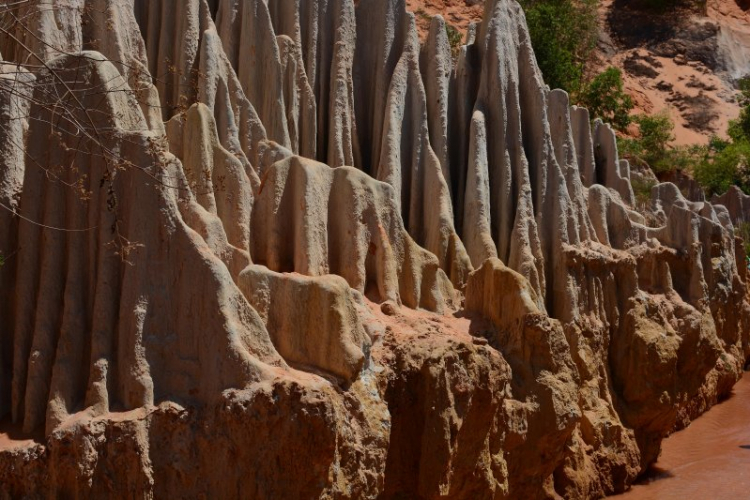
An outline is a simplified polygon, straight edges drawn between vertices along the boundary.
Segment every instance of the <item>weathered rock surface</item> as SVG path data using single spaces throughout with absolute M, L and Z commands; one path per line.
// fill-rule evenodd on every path
M 423 47 L 403 0 L 191 0 L 177 4 L 161 0 L 37 0 L 0 13 L 14 28 L 0 37 L 3 64 L 0 85 L 0 366 L 0 491 L 4 496 L 334 498 L 594 498 L 625 490 L 658 455 L 662 438 L 687 424 L 731 391 L 750 355 L 750 316 L 743 251 L 733 226 L 745 216 L 744 198 L 730 192 L 716 204 L 685 199 L 673 183 L 654 186 L 649 207 L 636 209 L 629 164 L 619 159 L 613 131 L 541 81 L 521 8 L 511 0 L 486 0 L 485 17 L 453 59 L 441 17 L 434 18 Z
M 348 382 L 355 380 L 363 368 L 371 343 L 358 314 L 355 291 L 350 288 L 347 282 L 338 276 L 311 277 L 276 273 L 263 266 L 249 266 L 239 276 L 238 285 L 251 304 L 258 312 L 266 325 L 274 345 L 286 361 L 308 365 L 339 377 Z M 293 307 L 277 307 L 276 304 L 289 304 Z
M 417 245 L 403 227 L 394 190 L 390 185 L 375 180 L 353 168 L 341 167 L 336 169 L 299 157 L 290 157 L 267 168 L 253 213 L 252 231 L 254 240 L 253 255 L 256 261 L 276 271 L 285 272 L 293 271 L 309 275 L 337 274 L 345 278 L 351 287 L 378 300 L 387 300 L 441 312 L 453 301 L 453 287 L 434 256 Z
M 736 186 L 732 186 L 724 195 L 713 197 L 713 203 L 723 205 L 729 211 L 733 224 L 737 224 L 750 222 L 750 196 L 744 194 L 740 188 Z
M 18 220 L 12 212 L 17 210 L 23 185 L 28 114 L 30 108 L 34 79 L 33 75 L 22 69 L 14 66 L 3 66 L 0 81 L 3 90 L 0 94 L 0 114 L 3 125 L 0 129 L 0 142 L 2 149 L 0 173 L 0 254 L 5 264 L 0 272 L 0 351 L 0 406 L 9 404 L 11 388 L 13 329 L 9 320 L 16 286 L 14 261 L 17 257 L 18 243 Z

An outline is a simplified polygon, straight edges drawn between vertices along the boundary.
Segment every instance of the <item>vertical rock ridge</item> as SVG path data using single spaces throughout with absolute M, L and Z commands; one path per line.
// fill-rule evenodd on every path
M 402 2 L 385 3 L 367 0 L 357 6 L 358 18 L 377 19 L 384 24 L 382 32 L 375 23 L 358 24 L 357 51 L 355 61 L 355 102 L 361 144 L 372 144 L 370 152 L 364 154 L 362 168 L 378 179 L 392 185 L 396 192 L 400 210 L 409 233 L 418 243 L 437 256 L 441 265 L 458 289 L 462 287 L 472 267 L 463 245 L 455 232 L 452 200 L 449 185 L 449 168 L 443 166 L 430 143 L 429 115 L 425 88 L 420 70 L 419 46 L 413 14 L 407 13 Z M 444 112 L 436 110 L 436 127 L 442 128 L 440 114 Z M 443 61 L 443 72 L 450 67 L 449 61 Z M 444 147 L 440 153 L 447 162 L 447 152 Z M 432 193 L 433 199 L 425 198 L 425 193 Z M 438 136 L 443 135 L 439 129 L 435 131 Z M 442 92 L 447 90 L 444 80 Z
M 0 267 L 0 344 L 0 414 L 6 414 L 11 409 L 11 384 L 13 361 L 13 304 L 16 299 L 16 270 L 15 261 L 18 257 L 18 219 L 13 212 L 18 210 L 23 184 L 27 133 L 29 122 L 29 113 L 34 88 L 35 76 L 22 68 L 3 64 L 0 68 L 3 75 L 0 79 L 0 123 L 0 141 L 1 145 L 0 162 L 0 237 L 0 251 L 5 264 Z
M 297 156 L 276 163 L 267 170 L 253 213 L 252 231 L 254 261 L 278 272 L 294 272 L 314 276 L 336 274 L 345 278 L 351 287 L 378 300 L 390 300 L 410 306 L 440 311 L 452 306 L 453 288 L 433 255 L 417 246 L 405 230 L 398 211 L 398 203 L 393 189 L 387 184 L 379 182 L 354 169 L 346 168 L 331 169 L 324 165 Z
M 150 77 L 156 68 L 149 68 L 146 56 L 146 48 L 139 34 L 131 0 L 116 2 L 105 0 L 77 0 L 61 3 L 54 0 L 36 0 L 7 8 L 5 13 L 14 29 L 0 34 L 0 49 L 8 60 L 24 65 L 30 62 L 43 64 L 61 56 L 86 50 L 93 50 L 101 53 L 114 63 L 136 94 L 150 128 L 161 130 L 160 111 L 158 94 L 160 90 L 153 85 Z
M 430 142 L 440 163 L 444 178 L 449 187 L 453 186 L 450 168 L 448 149 L 449 145 L 448 132 L 448 114 L 450 78 L 452 71 L 452 57 L 444 20 L 439 15 L 432 18 L 429 31 L 428 37 L 420 53 L 420 66 L 425 87 Z M 454 199 L 456 195 L 451 191 Z
M 222 147 L 219 141 L 216 125 L 209 109 L 200 103 L 191 107 L 184 116 L 179 115 L 171 119 L 166 126 L 170 150 L 182 163 L 187 181 L 199 204 L 207 211 L 221 220 L 228 242 L 235 247 L 248 253 L 250 249 L 250 222 L 253 200 L 253 186 L 240 160 Z
M 629 164 L 619 159 L 613 130 L 543 83 L 521 7 L 513 0 L 487 0 L 484 22 L 471 28 L 454 62 L 441 17 L 434 18 L 424 47 L 402 0 L 162 0 L 36 0 L 17 7 L 30 21 L 0 39 L 0 51 L 8 60 L 0 86 L 0 198 L 16 215 L 0 210 L 0 251 L 10 256 L 0 270 L 0 409 L 27 433 L 43 429 L 44 442 L 0 450 L 0 492 L 12 496 L 147 496 L 170 492 L 212 496 L 391 498 L 401 494 L 427 498 L 597 497 L 625 490 L 658 455 L 662 439 L 729 394 L 750 354 L 747 272 L 734 224 L 742 222 L 745 199 L 734 191 L 721 199 L 728 207 L 686 200 L 674 184 L 656 184 L 646 214 L 636 212 Z M 26 59 L 45 63 L 29 73 L 15 69 Z
M 287 115 L 287 124 L 289 132 L 292 152 L 310 158 L 316 158 L 317 136 L 317 114 L 315 97 L 306 75 L 299 45 L 286 36 L 282 35 L 277 38 L 281 53 L 281 61 L 284 78 L 284 98 Z
M 214 254 L 225 255 L 226 236 L 214 234 L 211 252 L 203 239 L 182 221 L 203 219 L 201 226 L 221 229 L 221 223 L 195 202 L 177 159 L 154 149 L 155 140 L 129 88 L 114 66 L 97 53 L 88 52 L 80 56 L 64 56 L 47 64 L 64 80 L 75 74 L 90 75 L 71 89 L 87 111 L 96 110 L 92 124 L 82 120 L 84 112 L 72 107 L 75 119 L 98 137 L 71 149 L 68 144 L 75 125 L 64 125 L 48 148 L 30 147 L 49 141 L 49 118 L 32 122 L 29 133 L 30 156 L 26 162 L 24 188 L 20 201 L 19 246 L 25 249 L 18 257 L 13 370 L 13 418 L 29 432 L 44 422 L 49 433 L 70 414 L 87 407 L 100 414 L 118 408 L 130 409 L 155 404 L 168 396 L 209 401 L 224 389 L 261 379 L 270 370 L 263 362 L 284 366 L 258 317 L 233 283 L 227 268 Z M 185 268 L 210 292 L 205 297 L 177 284 Z M 46 94 L 37 93 L 31 115 L 42 117 L 52 112 L 43 105 Z M 64 91 L 49 74 L 41 76 L 59 93 Z M 163 224 L 153 224 L 151 214 L 160 214 Z M 101 95 L 86 90 L 100 87 L 107 90 Z M 133 164 L 116 168 L 122 157 Z M 53 171 L 57 181 L 44 180 Z M 109 187 L 104 192 L 98 188 L 100 181 Z M 67 167 L 74 158 L 76 169 Z M 202 320 L 205 329 L 195 330 Z M 50 165 L 47 174 L 40 165 Z M 140 169 L 137 165 L 156 165 Z
M 219 4 L 216 26 L 225 49 L 242 85 L 243 91 L 256 110 L 269 138 L 287 148 L 291 146 L 287 122 L 283 91 L 284 87 L 280 50 L 277 43 L 268 6 L 263 0 L 253 0 L 249 2 L 234 0 L 224 0 Z

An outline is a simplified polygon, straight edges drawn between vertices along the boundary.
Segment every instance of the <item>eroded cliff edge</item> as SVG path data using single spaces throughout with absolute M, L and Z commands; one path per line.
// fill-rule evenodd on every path
M 521 8 L 511 0 L 487 0 L 483 24 L 474 27 L 457 55 L 452 54 L 441 18 L 435 17 L 422 47 L 403 0 L 193 0 L 179 3 L 150 0 L 36 1 L 3 7 L 0 155 L 0 250 L 9 258 L 0 270 L 0 408 L 6 423 L 0 458 L 0 488 L 5 496 L 158 497 L 170 495 L 265 498 L 500 498 L 596 497 L 623 490 L 658 456 L 660 441 L 730 393 L 750 355 L 750 315 L 742 250 L 726 207 L 687 201 L 672 183 L 654 186 L 648 217 L 635 211 L 628 163 L 619 160 L 613 131 L 545 86 L 535 62 Z

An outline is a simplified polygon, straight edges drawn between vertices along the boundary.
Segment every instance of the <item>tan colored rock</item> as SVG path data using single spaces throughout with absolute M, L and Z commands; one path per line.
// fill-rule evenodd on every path
M 498 329 L 505 331 L 519 328 L 526 315 L 541 313 L 537 305 L 539 301 L 535 291 L 522 276 L 506 267 L 499 259 L 487 259 L 479 269 L 472 274 L 472 278 L 466 292 L 467 310 L 474 311 L 491 320 Z
M 750 318 L 744 257 L 735 229 L 737 207 L 687 201 L 673 183 L 655 185 L 650 204 L 635 205 L 629 164 L 619 159 L 613 130 L 570 104 L 567 94 L 543 84 L 521 8 L 511 0 L 487 0 L 485 21 L 470 30 L 454 64 L 440 17 L 433 20 L 423 48 L 404 0 L 225 0 L 80 0 L 69 2 L 35 0 L 18 8 L 32 15 L 20 41 L 0 36 L 0 51 L 16 64 L 42 60 L 51 67 L 28 66 L 34 78 L 9 74 L 0 85 L 0 197 L 27 219 L 0 216 L 0 250 L 20 249 L 0 273 L 0 414 L 12 414 L 12 434 L 0 434 L 0 491 L 7 496 L 147 497 L 164 495 L 278 498 L 551 498 L 592 498 L 624 491 L 658 455 L 661 440 L 728 395 L 750 356 Z M 35 90 L 28 128 L 10 112 L 28 105 L 12 86 L 25 82 Z M 61 48 L 72 53 L 56 60 L 52 53 Z M 101 53 L 80 51 L 99 42 Z
M 618 159 L 615 133 L 611 126 L 599 120 L 595 122 L 593 134 L 594 140 L 594 150 L 597 158 L 595 175 L 598 183 L 613 190 L 618 193 L 624 202 L 633 207 L 634 197 L 629 181 L 630 177 L 628 161 Z
M 476 111 L 471 124 L 471 143 L 469 147 L 469 163 L 471 167 L 466 176 L 465 183 L 467 196 L 464 203 L 463 218 L 463 235 L 468 253 L 474 265 L 479 266 L 488 259 L 497 257 L 497 250 L 492 237 L 492 209 L 488 159 L 487 158 L 487 135 L 485 117 L 480 111 Z
M 168 73 L 158 81 L 166 90 L 160 94 L 162 115 L 165 120 L 185 110 L 197 101 L 206 105 L 213 113 L 221 144 L 242 162 L 255 190 L 259 184 L 257 169 L 250 162 L 257 163 L 259 144 L 266 141 L 266 131 L 253 106 L 244 94 L 240 81 L 225 52 L 207 3 L 203 0 L 190 0 L 177 14 L 179 19 L 175 25 L 173 5 L 167 2 L 135 0 L 134 9 L 147 50 L 148 60 L 157 72 L 164 66 Z
M 391 301 L 385 301 L 381 306 L 381 311 L 388 316 L 395 316 L 398 312 L 398 306 L 395 302 Z
M 138 497 L 168 497 L 181 490 L 187 495 L 233 497 L 240 491 L 262 498 L 311 498 L 340 496 L 373 499 L 383 487 L 390 416 L 384 401 L 373 400 L 352 415 L 352 406 L 363 400 L 374 387 L 356 382 L 345 394 L 321 381 L 281 379 L 252 385 L 247 389 L 229 391 L 217 405 L 201 408 L 165 402 L 154 408 L 98 418 L 81 418 L 74 424 L 59 429 L 43 444 L 33 444 L 26 449 L 4 450 L 0 457 L 0 494 L 12 496 L 22 495 L 57 496 L 76 491 L 84 498 L 115 498 L 125 493 Z
M 305 155 L 334 166 L 353 166 L 359 164 L 354 113 L 352 67 L 355 47 L 356 34 L 354 2 L 350 0 L 311 0 L 291 2 L 277 0 L 269 2 L 269 8 L 276 35 L 287 35 L 301 52 L 306 78 L 310 83 L 316 103 L 317 125 L 315 155 Z
M 224 0 L 219 3 L 216 19 L 217 30 L 224 46 L 224 50 L 236 72 L 245 94 L 256 110 L 269 138 L 287 148 L 293 148 L 289 134 L 284 96 L 284 80 L 281 55 L 272 24 L 269 8 L 263 0 L 240 1 L 236 0 Z
M 546 452 L 561 459 L 564 455 L 564 446 L 581 417 L 576 398 L 578 374 L 561 324 L 540 312 L 534 290 L 521 275 L 509 269 L 497 259 L 489 259 L 471 275 L 467 286 L 466 309 L 471 312 L 477 312 L 491 320 L 495 327 L 489 339 L 491 345 L 499 350 L 510 365 L 513 373 L 512 393 L 517 400 L 508 405 L 513 421 L 525 420 L 528 427 L 523 434 L 506 442 L 510 490 L 521 496 L 533 495 L 544 487 L 538 478 L 547 476 L 554 467 L 538 456 L 537 447 L 539 442 L 544 441 Z
M 177 115 L 166 124 L 167 134 L 170 150 L 181 161 L 187 181 L 196 200 L 206 211 L 220 218 L 229 243 L 242 250 L 250 252 L 250 225 L 253 197 L 252 184 L 240 160 L 221 146 L 213 117 L 208 107 L 200 103 L 190 107 L 184 115 Z
M 370 340 L 367 336 L 360 321 L 353 292 L 345 280 L 337 276 L 310 277 L 276 273 L 262 266 L 249 266 L 238 277 L 238 286 L 264 321 L 275 347 L 287 362 L 304 367 L 309 366 L 337 376 L 350 383 L 358 376 L 366 360 L 366 353 L 370 348 Z M 286 303 L 291 307 L 277 307 Z
M 158 150 L 158 138 L 149 131 L 139 107 L 116 68 L 97 53 L 87 52 L 80 57 L 67 55 L 48 64 L 62 80 L 84 75 L 68 98 L 81 100 L 84 109 L 70 108 L 80 124 L 86 110 L 97 110 L 92 126 L 109 132 L 98 141 L 78 144 L 94 153 L 104 147 L 119 154 L 115 157 L 98 154 L 83 155 L 74 163 L 75 169 L 65 168 L 78 151 L 69 147 L 73 125 L 62 125 L 59 136 L 50 141 L 48 125 L 53 109 L 35 105 L 30 113 L 43 119 L 30 124 L 29 151 L 19 212 L 30 221 L 19 223 L 16 300 L 13 314 L 12 417 L 29 432 L 44 423 L 49 434 L 71 414 L 85 409 L 92 415 L 104 415 L 115 408 L 132 409 L 157 404 L 167 397 L 210 402 L 225 389 L 267 378 L 272 365 L 284 366 L 261 321 L 234 284 L 226 265 L 241 259 L 221 238 L 222 222 L 203 209 L 181 185 L 187 187 L 180 163 L 173 156 Z M 61 166 L 59 177 L 74 186 L 80 179 L 90 195 L 47 180 L 38 165 Z M 40 81 L 61 92 L 56 79 L 43 73 Z M 127 158 L 129 164 L 114 169 L 117 158 Z M 34 96 L 37 103 L 45 101 L 40 89 Z M 106 92 L 103 101 L 93 87 Z M 204 232 L 205 241 L 190 225 Z
M 403 0 L 391 2 L 364 0 L 357 5 L 358 30 L 354 72 L 356 116 L 362 154 L 362 164 L 358 166 L 374 177 L 393 186 L 396 193 L 398 206 L 407 229 L 416 242 L 437 256 L 441 266 L 458 288 L 462 287 L 472 267 L 463 245 L 455 232 L 451 194 L 443 167 L 430 142 L 427 96 L 419 67 L 419 46 L 413 14 L 406 12 Z M 441 112 L 436 109 L 430 112 L 436 116 Z
M 593 141 L 591 131 L 591 119 L 588 109 L 572 106 L 570 111 L 571 119 L 571 124 L 574 141 L 574 145 L 577 157 L 577 161 L 581 176 L 581 180 L 586 187 L 589 187 L 596 182 L 595 171 L 595 159 Z
M 353 289 L 381 300 L 393 300 L 413 308 L 420 307 L 440 312 L 452 307 L 454 290 L 435 257 L 418 246 L 405 231 L 398 210 L 394 190 L 387 184 L 375 180 L 355 169 L 344 167 L 334 169 L 299 157 L 292 157 L 276 163 L 266 172 L 254 209 L 252 227 L 254 261 L 278 272 L 293 272 L 314 276 L 333 274 L 341 275 Z
M 418 316 L 392 322 L 381 344 L 373 348 L 373 358 L 383 364 L 387 387 L 385 394 L 391 416 L 390 443 L 386 464 L 382 497 L 391 498 L 405 495 L 412 498 L 476 498 L 484 495 L 505 498 L 510 496 L 507 443 L 521 432 L 522 423 L 508 411 L 511 371 L 500 352 L 486 346 L 477 346 L 465 332 L 458 332 L 443 324 L 437 332 L 432 321 Z M 509 424 L 511 420 L 519 423 L 518 427 Z M 397 348 L 409 344 L 409 349 Z
M 292 152 L 310 158 L 316 158 L 317 122 L 317 114 L 315 98 L 306 75 L 300 47 L 288 37 L 282 35 L 277 38 L 280 50 L 281 62 L 284 79 L 284 99 L 287 115 L 287 124 L 289 132 Z
M 619 249 L 625 249 L 643 240 L 644 233 L 638 230 L 638 226 L 633 224 L 627 207 L 615 201 L 611 192 L 602 185 L 596 184 L 590 187 L 588 191 L 588 208 L 591 221 L 598 239 L 601 243 Z
M 452 71 L 452 60 L 451 49 L 448 39 L 445 23 L 442 17 L 438 15 L 432 18 L 427 41 L 420 51 L 420 67 L 425 88 L 425 97 L 427 104 L 428 123 L 430 142 L 440 163 L 444 179 L 449 187 L 453 186 L 451 175 L 449 158 L 448 115 L 450 78 Z
M 126 79 L 137 98 L 149 127 L 157 131 L 162 130 L 158 102 L 158 89 L 152 84 L 146 59 L 146 50 L 142 39 L 139 35 L 131 1 L 81 0 L 61 3 L 55 0 L 35 0 L 17 5 L 4 14 L 13 28 L 0 35 L 0 49 L 7 59 L 22 64 L 42 64 L 62 56 L 88 49 L 96 50 L 109 59 Z
M 454 70 L 451 76 L 449 91 L 449 128 L 453 133 L 449 142 L 449 155 L 451 171 L 450 175 L 457 230 L 465 240 L 463 234 L 465 196 L 467 192 L 466 181 L 469 170 L 469 139 L 470 135 L 466 133 L 468 127 L 472 120 L 477 89 L 477 81 L 479 72 L 478 49 L 474 43 L 476 28 L 468 34 L 473 38 L 465 45 L 460 48 Z

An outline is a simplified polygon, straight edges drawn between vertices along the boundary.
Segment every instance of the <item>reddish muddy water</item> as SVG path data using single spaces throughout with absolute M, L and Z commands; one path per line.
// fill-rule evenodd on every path
M 612 497 L 618 500 L 654 499 L 705 500 L 719 500 L 750 499 L 750 373 L 746 373 L 742 380 L 735 386 L 732 397 L 713 408 L 695 421 L 687 428 L 671 436 L 663 442 L 663 449 L 658 461 L 645 479 L 623 495 Z

